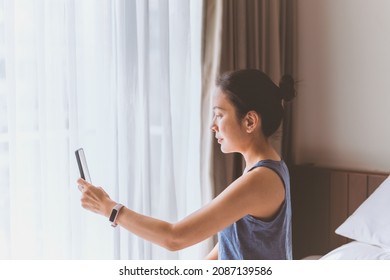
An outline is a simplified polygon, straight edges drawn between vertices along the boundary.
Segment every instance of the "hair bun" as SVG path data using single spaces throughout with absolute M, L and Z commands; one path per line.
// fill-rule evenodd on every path
M 291 75 L 283 75 L 280 82 L 279 81 L 279 86 L 280 90 L 281 98 L 287 102 L 292 100 L 295 96 L 296 95 L 294 85 L 294 80 Z

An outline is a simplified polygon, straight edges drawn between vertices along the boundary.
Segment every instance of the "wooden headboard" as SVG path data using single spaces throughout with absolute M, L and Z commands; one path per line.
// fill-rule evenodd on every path
M 298 166 L 290 167 L 292 207 L 293 215 L 293 251 L 294 259 L 300 259 L 307 256 L 314 255 L 323 255 L 340 246 L 351 241 L 334 233 L 335 229 L 344 222 L 371 193 L 387 178 L 388 174 L 380 173 L 330 169 L 304 165 L 305 166 Z

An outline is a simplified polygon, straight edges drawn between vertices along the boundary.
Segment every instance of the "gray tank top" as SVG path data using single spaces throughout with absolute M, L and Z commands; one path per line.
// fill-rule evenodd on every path
M 291 210 L 290 185 L 290 181 L 288 169 L 284 161 L 263 160 L 254 165 L 248 172 L 258 167 L 266 167 L 271 169 L 278 174 L 284 183 L 285 193 L 285 200 L 281 208 L 273 220 L 267 222 L 257 219 L 250 215 L 245 216 L 223 230 L 218 234 L 219 244 L 219 259 L 224 260 L 248 260 L 267 259 L 274 260 L 285 259 L 289 260 L 292 259 L 291 219 L 292 215 Z

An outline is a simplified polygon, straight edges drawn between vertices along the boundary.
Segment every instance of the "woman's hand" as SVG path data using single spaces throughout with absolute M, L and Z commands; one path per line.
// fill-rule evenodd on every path
M 77 182 L 82 193 L 81 202 L 82 207 L 93 212 L 100 214 L 104 216 L 109 217 L 110 213 L 111 213 L 112 209 L 116 204 L 103 189 L 104 188 L 94 186 L 81 178 L 77 180 Z

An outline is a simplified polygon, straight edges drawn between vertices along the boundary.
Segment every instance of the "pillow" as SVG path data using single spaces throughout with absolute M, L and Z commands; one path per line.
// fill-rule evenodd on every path
M 335 249 L 324 256 L 319 259 L 321 260 L 390 260 L 390 250 L 385 249 L 380 247 L 356 241 L 353 241 L 349 243 L 341 246 Z
M 376 245 L 385 248 L 390 248 L 390 175 L 359 207 L 347 220 L 336 229 L 336 233 L 345 237 L 372 245 Z

